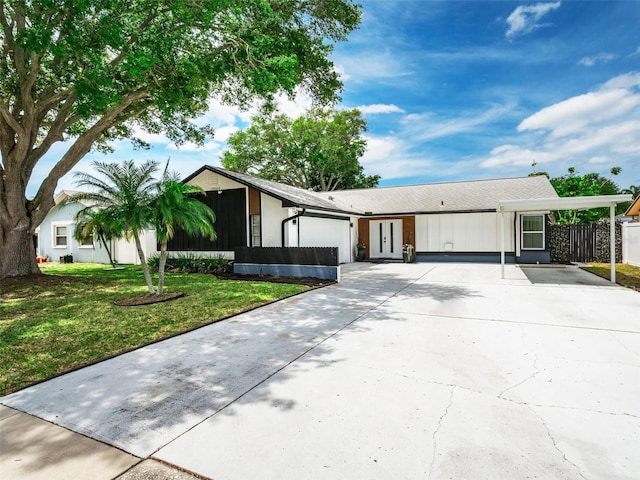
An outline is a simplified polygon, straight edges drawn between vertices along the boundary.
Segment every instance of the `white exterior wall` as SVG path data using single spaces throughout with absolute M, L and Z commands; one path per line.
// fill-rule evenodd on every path
M 201 187 L 206 191 L 215 191 L 219 189 L 224 190 L 243 188 L 247 189 L 247 187 L 237 182 L 217 174 L 208 170 L 205 170 L 198 175 L 187 182 L 187 184 Z
M 416 215 L 416 252 L 440 252 L 445 253 L 454 252 L 499 252 L 501 248 L 501 238 L 500 215 L 495 212 L 480 212 L 474 213 Z M 514 213 L 507 213 L 505 217 L 505 245 L 506 251 L 514 251 Z
M 82 246 L 73 238 L 75 226 L 74 217 L 84 206 L 78 203 L 71 203 L 73 204 L 55 206 L 47 215 L 39 227 L 38 236 L 38 249 L 37 254 L 43 256 L 48 256 L 49 260 L 57 262 L 61 256 L 72 255 L 75 262 L 98 263 L 109 263 L 108 256 L 99 239 L 95 238 L 93 247 Z M 66 246 L 62 247 L 55 247 L 53 239 L 55 226 L 67 226 Z
M 133 238 L 129 240 L 123 238 L 113 242 L 113 253 L 116 261 L 120 264 L 130 264 L 139 265 L 140 261 L 135 242 Z M 155 233 L 149 229 L 141 233 L 140 238 L 144 254 L 147 259 L 151 256 L 158 253 Z
M 262 246 L 267 247 L 278 247 L 282 246 L 282 221 L 289 216 L 294 214 L 292 210 L 282 207 L 281 201 L 261 192 L 261 212 Z M 284 227 L 288 228 L 290 222 Z
M 315 217 L 307 217 L 303 216 L 298 219 L 299 227 L 299 246 L 304 247 L 339 247 L 339 263 L 348 263 L 352 261 L 352 237 L 350 223 L 350 219 L 341 220 Z
M 640 223 L 622 223 L 622 233 L 623 263 L 629 264 L 640 268 Z

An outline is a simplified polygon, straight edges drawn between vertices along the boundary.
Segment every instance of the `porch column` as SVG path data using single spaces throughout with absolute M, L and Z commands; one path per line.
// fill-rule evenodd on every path
M 610 207 L 610 269 L 611 283 L 616 283 L 615 256 L 615 208 L 615 204 L 611 204 Z
M 504 212 L 505 211 L 501 210 L 500 218 L 501 240 L 501 278 L 504 279 L 505 277 L 505 229 Z

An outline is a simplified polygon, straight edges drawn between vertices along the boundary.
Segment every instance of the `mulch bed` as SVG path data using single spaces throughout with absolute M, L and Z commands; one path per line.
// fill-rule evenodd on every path
M 174 292 L 172 293 L 163 293 L 162 295 L 152 294 L 148 294 L 115 301 L 113 303 L 117 306 L 135 306 L 148 305 L 152 304 L 165 302 L 186 296 L 183 292 Z
M 249 275 L 230 273 L 221 273 L 219 274 L 215 274 L 216 278 L 223 280 L 232 280 L 247 281 L 260 282 L 283 283 L 303 285 L 314 287 L 324 286 L 336 283 L 334 280 L 322 279 L 311 277 L 285 277 L 266 275 Z

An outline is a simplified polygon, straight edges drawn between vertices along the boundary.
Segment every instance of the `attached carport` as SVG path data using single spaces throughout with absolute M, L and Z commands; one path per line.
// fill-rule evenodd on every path
M 501 237 L 501 278 L 505 279 L 505 221 L 504 214 L 507 212 L 516 212 L 520 213 L 546 211 L 563 210 L 587 210 L 595 208 L 610 207 L 610 248 L 611 282 L 616 283 L 615 272 L 615 208 L 618 203 L 626 202 L 633 200 L 632 195 L 628 194 L 622 195 L 611 195 L 601 196 L 550 198 L 538 199 L 504 200 L 498 202 L 497 212 L 500 213 Z

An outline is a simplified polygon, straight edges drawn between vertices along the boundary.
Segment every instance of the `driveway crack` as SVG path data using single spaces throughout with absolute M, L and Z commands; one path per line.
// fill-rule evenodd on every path
M 440 417 L 437 426 L 432 435 L 433 441 L 433 449 L 432 458 L 429 470 L 429 479 L 431 477 L 435 463 L 437 448 L 437 436 L 442 426 L 445 417 L 446 417 L 453 402 L 453 397 L 456 386 L 453 386 L 450 395 L 449 402 L 444 412 Z
M 527 405 L 527 408 L 540 420 L 546 431 L 548 436 L 552 443 L 554 447 L 562 456 L 564 461 L 574 467 L 582 479 L 588 480 L 583 473 L 578 465 L 573 462 L 569 460 L 565 453 L 560 449 L 547 424 L 541 415 L 538 414 L 534 409 Z
M 498 394 L 498 399 L 505 399 L 503 396 L 505 393 L 516 388 L 533 379 L 538 375 L 544 371 L 539 369 L 537 365 L 538 359 L 537 355 L 534 356 L 533 364 L 534 372 L 530 375 L 519 382 L 507 388 Z

